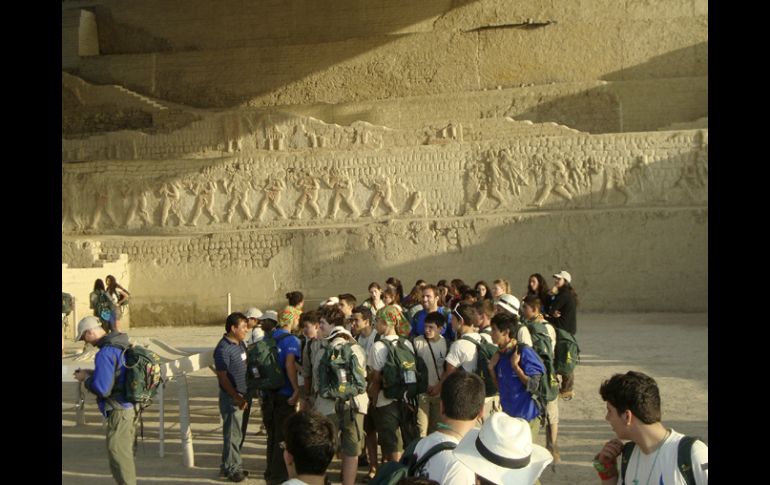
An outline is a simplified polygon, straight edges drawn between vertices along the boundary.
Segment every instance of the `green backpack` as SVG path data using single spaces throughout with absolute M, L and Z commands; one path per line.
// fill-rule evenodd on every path
M 256 390 L 266 391 L 279 389 L 286 384 L 285 374 L 280 365 L 277 344 L 282 339 L 291 335 L 287 333 L 282 335 L 275 339 L 270 336 L 266 336 L 261 340 L 249 346 L 247 352 L 247 388 L 249 392 Z
M 156 395 L 161 381 L 160 357 L 154 352 L 138 345 L 134 345 L 124 350 L 124 355 L 126 371 L 125 384 L 125 397 L 127 401 L 138 405 L 140 409 L 143 409 L 151 404 L 152 400 Z
M 427 392 L 428 382 L 427 383 L 428 374 L 427 367 L 423 359 L 410 350 L 405 343 L 408 339 L 401 337 L 394 341 L 381 340 L 386 346 L 388 350 L 388 357 L 382 370 L 383 390 L 386 399 L 411 400 L 416 399 L 419 394 Z
M 579 357 L 580 349 L 574 335 L 562 329 L 556 329 L 557 339 L 555 348 L 554 367 L 556 372 L 561 375 L 568 375 L 573 373 L 576 366 L 579 362 Z
M 346 401 L 366 391 L 366 373 L 353 350 L 354 342 L 349 342 L 335 347 L 328 345 L 320 361 L 318 369 L 319 391 L 320 397 L 328 399 Z
M 497 346 L 488 342 L 484 339 L 480 337 L 480 342 L 464 335 L 461 339 L 471 342 L 477 347 L 477 363 L 475 374 L 479 376 L 484 381 L 485 389 L 485 397 L 490 397 L 498 394 L 498 390 L 494 382 L 488 366 L 491 359 L 498 350 Z
M 72 295 L 68 293 L 62 292 L 62 313 L 68 315 L 72 312 L 73 303 L 73 299 Z
M 406 447 L 400 461 L 389 461 L 378 468 L 376 475 L 373 479 L 369 481 L 369 485 L 396 485 L 404 478 L 416 476 L 422 467 L 435 455 L 442 451 L 455 449 L 457 444 L 450 442 L 442 442 L 435 445 L 424 453 L 419 459 L 415 456 L 414 451 L 420 439 L 416 439 Z
M 557 398 L 559 393 L 559 383 L 556 374 L 554 362 L 554 353 L 551 349 L 551 339 L 546 326 L 540 322 L 528 322 L 526 325 L 531 335 L 533 343 L 533 349 L 538 355 L 543 363 L 547 373 L 541 377 L 537 392 L 538 396 L 545 404 Z M 541 415 L 545 414 L 542 411 Z

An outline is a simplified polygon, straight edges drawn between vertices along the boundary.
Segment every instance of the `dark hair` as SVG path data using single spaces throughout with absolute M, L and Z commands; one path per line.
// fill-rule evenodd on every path
M 486 300 L 492 300 L 493 298 L 491 293 L 491 289 L 485 281 L 481 280 L 474 285 L 474 290 L 478 291 L 479 286 L 483 286 L 486 290 L 483 298 Z M 480 291 L 479 294 L 480 296 Z
M 352 312 L 353 314 L 357 313 L 361 314 L 363 319 L 370 322 L 373 322 L 374 316 L 370 308 L 362 305 L 360 305 L 353 308 Z
M 495 314 L 495 305 L 491 299 L 481 299 L 474 303 L 473 307 L 477 312 L 486 314 L 488 317 L 492 318 Z
M 414 287 L 415 286 L 422 287 L 426 285 L 427 283 L 426 281 L 422 279 L 418 279 L 415 283 Z
M 419 304 L 421 299 L 422 291 L 425 285 L 419 286 L 421 285 L 415 285 L 407 297 L 405 301 L 408 300 L 410 305 Z
M 652 424 L 661 421 L 661 410 L 659 390 L 655 380 L 642 372 L 630 371 L 625 374 L 616 374 L 601 384 L 599 392 L 603 400 L 610 403 L 617 411 L 619 415 L 627 410 L 631 410 L 634 416 L 645 424 Z
M 300 304 L 300 303 L 304 301 L 304 296 L 302 292 L 298 291 L 292 291 L 285 295 L 288 301 L 288 304 L 292 306 L 296 306 Z
M 437 481 L 426 478 L 416 477 L 412 477 L 406 476 L 398 481 L 396 485 L 441 485 Z
M 283 424 L 286 450 L 293 456 L 297 474 L 324 475 L 334 456 L 336 444 L 334 425 L 325 416 L 313 411 L 301 411 L 288 416 Z
M 440 328 L 444 326 L 447 320 L 445 315 L 437 311 L 435 311 L 427 314 L 425 318 L 425 325 L 431 323 L 436 324 Z
M 235 326 L 237 327 L 241 321 L 248 321 L 247 317 L 242 313 L 238 312 L 234 312 L 227 317 L 225 326 L 226 332 L 230 332 L 232 327 Z
M 480 299 L 479 298 L 479 294 L 476 290 L 469 287 L 465 287 L 462 291 L 460 296 L 461 300 L 465 300 L 469 297 L 473 298 L 476 300 Z
M 534 295 L 529 294 L 522 300 L 522 304 L 526 304 L 531 307 L 535 309 L 538 313 L 542 313 L 542 307 L 543 303 L 540 298 Z
M 463 303 L 460 303 L 453 311 L 453 313 L 457 313 L 461 317 L 463 321 L 463 325 L 473 326 L 475 322 L 475 316 L 472 305 Z
M 321 311 L 317 310 L 309 310 L 311 311 L 303 312 L 300 316 L 300 326 L 304 326 L 305 323 L 320 323 Z
M 393 301 L 392 304 L 398 304 L 400 303 L 399 296 L 397 292 L 390 288 L 386 288 L 382 293 L 381 298 L 383 298 L 386 296 L 390 297 Z
M 378 288 L 376 289 L 382 290 L 381 286 L 377 282 L 373 282 L 368 285 L 367 290 L 369 291 L 373 288 Z
M 341 301 L 339 302 L 343 301 L 347 302 L 351 307 L 355 307 L 357 303 L 357 300 L 355 296 L 349 293 L 344 293 L 346 294 L 342 294 L 338 295 L 338 299 Z
M 102 279 L 96 279 L 94 285 L 94 291 L 100 291 L 98 290 L 105 291 L 105 285 Z
M 436 284 L 437 288 L 439 286 L 443 286 L 448 287 L 446 279 L 440 279 Z
M 548 294 L 549 288 L 545 279 L 542 274 L 537 273 L 530 275 L 527 285 L 527 296 L 535 296 L 539 298 L 542 304 L 548 301 Z M 538 281 L 538 287 L 536 291 L 532 291 L 529 284 L 529 279 L 534 278 Z
M 456 289 L 457 290 L 458 290 L 463 286 L 467 286 L 462 279 L 457 278 L 451 280 L 450 285 Z
M 425 291 L 426 290 L 431 290 L 436 297 L 440 297 L 438 289 L 439 288 L 435 285 L 431 284 L 427 284 L 421 289 L 421 293 Z
M 484 384 L 480 377 L 473 373 L 462 371 L 456 371 L 449 375 L 442 384 L 440 394 L 444 409 L 445 416 L 451 419 L 466 421 L 474 420 L 478 415 L 484 405 L 485 397 Z
M 517 316 L 506 313 L 500 313 L 492 317 L 491 324 L 495 326 L 502 333 L 508 332 L 509 338 L 516 338 L 519 328 L 519 321 Z
M 575 303 L 576 307 L 579 303 L 578 296 L 574 288 L 571 284 L 572 283 L 565 281 L 563 288 L 567 290 L 571 295 Z M 563 289 L 559 289 L 560 292 Z
M 340 309 L 336 306 L 333 305 L 324 307 L 321 311 L 321 317 L 327 321 L 330 324 L 334 326 L 343 326 L 345 321 L 345 316 Z
M 391 285 L 396 287 L 397 291 L 397 296 L 396 303 L 400 303 L 404 297 L 403 286 L 399 279 L 394 277 L 390 277 L 386 280 L 386 284 Z

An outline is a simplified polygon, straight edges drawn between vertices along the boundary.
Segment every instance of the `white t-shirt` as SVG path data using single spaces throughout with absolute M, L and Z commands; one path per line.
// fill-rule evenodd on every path
M 453 342 L 446 357 L 446 362 L 456 368 L 462 367 L 469 372 L 475 372 L 477 365 L 477 346 L 473 343 L 465 340 L 458 335 L 458 339 Z M 477 342 L 481 342 L 481 338 L 478 333 L 472 332 L 463 335 L 462 337 L 469 337 Z
M 386 345 L 393 345 L 393 342 L 398 340 L 398 335 L 381 336 L 381 341 L 375 342 L 371 349 L 368 358 L 369 366 L 376 371 L 382 371 L 387 360 L 389 351 Z M 385 398 L 382 388 L 379 392 L 376 407 L 383 407 L 393 402 L 393 400 Z M 406 345 L 410 350 L 414 352 L 414 348 L 409 340 L 406 340 Z
M 313 393 L 316 397 L 313 406 L 316 411 L 323 415 L 335 414 L 335 401 L 323 398 L 318 395 L 319 387 L 319 382 L 318 372 L 321 360 L 324 356 L 326 349 L 328 345 L 336 346 L 345 344 L 348 341 L 342 337 L 336 337 L 330 343 L 325 340 L 318 340 L 317 347 L 313 349 L 312 356 L 312 369 L 313 377 L 312 381 Z M 367 393 L 363 392 L 353 398 L 358 412 L 362 414 L 366 414 L 368 409 L 369 401 Z M 367 361 L 365 353 L 360 345 L 354 345 L 352 349 L 358 359 L 360 364 L 364 367 L 364 372 L 366 372 L 366 365 Z M 350 407 L 347 403 L 345 407 Z
M 488 343 L 493 344 L 492 337 L 491 339 L 491 334 L 484 332 L 479 332 L 480 337 L 486 341 Z
M 516 337 L 517 341 L 521 342 L 531 347 L 533 346 L 532 338 L 528 328 L 525 325 L 521 325 Z
M 642 484 L 649 483 L 657 485 L 661 483 L 668 485 L 686 485 L 684 478 L 677 468 L 678 442 L 685 436 L 672 429 L 670 435 L 665 441 L 660 448 L 647 455 L 641 452 L 641 448 L 637 444 L 633 451 L 626 470 L 625 483 L 632 484 L 635 477 Z M 702 441 L 696 441 L 693 445 L 691 455 L 695 482 L 699 485 L 707 485 L 708 481 L 708 448 Z M 705 470 L 702 465 L 706 466 Z
M 463 464 L 455 458 L 452 450 L 445 450 L 431 457 L 427 463 L 422 469 L 417 471 L 417 473 L 443 485 L 475 485 L 475 472 Z M 419 442 L 414 450 L 418 458 L 436 445 L 443 442 L 450 442 L 459 443 L 456 437 L 437 431 L 428 435 Z
M 424 361 L 428 369 L 428 385 L 433 386 L 437 384 L 443 369 L 444 361 L 447 354 L 447 350 L 446 341 L 443 336 L 439 336 L 439 339 L 435 342 L 431 341 L 429 346 L 424 336 L 419 336 L 414 341 L 414 345 L 417 353 Z M 438 367 L 438 376 L 435 368 Z M 431 357 L 431 348 L 433 355 Z M 434 363 L 435 356 L 435 365 Z
M 310 485 L 305 482 L 296 478 L 293 478 L 281 483 L 283 484 L 280 485 Z
M 257 342 L 264 338 L 264 331 L 258 326 L 250 330 L 247 338 L 245 342 L 247 346 Z

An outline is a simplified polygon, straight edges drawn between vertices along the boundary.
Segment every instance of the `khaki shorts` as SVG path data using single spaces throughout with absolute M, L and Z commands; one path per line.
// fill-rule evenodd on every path
M 546 410 L 549 416 L 550 424 L 559 424 L 559 416 L 558 397 L 547 404 Z
M 342 413 L 343 420 L 342 429 L 340 436 L 340 450 L 342 455 L 348 457 L 358 457 L 362 452 L 364 444 L 365 432 L 363 428 L 364 418 L 365 415 L 357 412 L 353 412 L 353 419 L 351 419 L 351 414 L 349 408 L 345 408 Z M 336 414 L 330 414 L 326 416 L 334 425 L 335 429 L 335 436 L 338 432 L 338 428 L 340 423 L 340 416 Z
M 378 442 L 382 450 L 383 455 L 389 455 L 402 451 L 404 445 L 402 439 L 400 427 L 401 423 L 400 403 L 397 400 L 385 406 L 376 408 L 374 419 L 378 437 Z

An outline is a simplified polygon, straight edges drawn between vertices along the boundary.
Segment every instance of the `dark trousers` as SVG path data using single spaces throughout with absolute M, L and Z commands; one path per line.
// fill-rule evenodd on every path
M 267 466 L 264 477 L 268 485 L 280 484 L 288 479 L 288 474 L 283 457 L 283 451 L 280 446 L 281 442 L 285 440 L 283 427 L 285 419 L 295 412 L 295 408 L 287 403 L 288 397 L 273 391 L 263 393 L 261 407 L 263 422 L 266 430 L 267 438 L 266 460 Z

